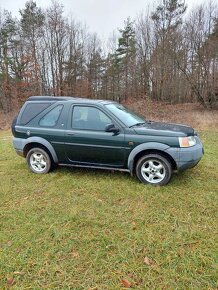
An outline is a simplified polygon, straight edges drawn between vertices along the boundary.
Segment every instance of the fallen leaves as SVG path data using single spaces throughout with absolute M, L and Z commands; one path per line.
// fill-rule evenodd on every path
M 132 274 L 132 275 L 129 274 L 128 276 L 132 279 L 130 280 L 134 279 L 135 282 L 133 283 L 126 279 L 123 279 L 120 281 L 123 287 L 126 288 L 130 288 L 135 285 L 140 285 L 142 284 L 142 280 L 138 280 L 135 276 L 135 275 Z M 143 260 L 143 263 L 148 266 L 152 266 L 152 268 L 155 267 L 155 262 L 151 259 L 149 257 L 145 256 Z
M 10 239 L 7 243 L 8 248 L 9 247 L 12 246 L 13 243 Z
M 126 279 L 122 279 L 121 282 L 122 286 L 124 286 L 126 288 L 130 288 L 132 285 L 133 284 Z
M 136 224 L 137 223 L 133 221 L 132 224 L 132 230 L 136 230 L 137 229 Z
M 151 259 L 146 256 L 145 258 L 144 256 L 144 262 L 143 260 L 144 264 L 145 264 L 149 266 L 150 266 L 155 263 L 151 260 Z
M 80 256 L 79 253 L 79 252 L 72 250 L 71 252 L 71 256 L 74 258 L 78 258 Z
M 13 275 L 18 275 L 22 276 L 26 274 L 24 272 L 16 271 L 12 272 L 15 274 Z
M 14 285 L 15 283 L 15 281 L 13 277 L 9 277 L 8 279 L 7 277 L 7 286 L 10 287 Z

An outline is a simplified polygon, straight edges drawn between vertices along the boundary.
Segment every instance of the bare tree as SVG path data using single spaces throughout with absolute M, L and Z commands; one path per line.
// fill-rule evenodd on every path
M 212 2 L 193 8 L 190 14 L 186 16 L 186 6 L 183 0 L 160 0 L 160 4 L 151 12 L 149 7 L 134 20 L 127 19 L 123 28 L 119 30 L 110 37 L 106 46 L 96 33 L 90 33 L 87 27 L 73 18 L 64 17 L 64 6 L 57 2 L 53 2 L 46 10 L 39 8 L 34 1 L 30 0 L 20 12 L 20 19 L 14 19 L 9 11 L 0 11 L 0 110 L 8 111 L 24 101 L 28 96 L 37 94 L 52 95 L 73 95 L 87 97 L 112 99 L 118 101 L 146 96 L 155 100 L 164 101 L 173 103 L 198 101 L 207 108 L 212 108 L 217 104 L 218 92 L 218 7 Z

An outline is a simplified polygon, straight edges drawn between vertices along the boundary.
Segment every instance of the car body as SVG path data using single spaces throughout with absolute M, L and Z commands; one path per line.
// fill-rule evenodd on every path
M 140 181 L 156 185 L 163 185 L 169 182 L 172 172 L 187 169 L 195 166 L 203 156 L 203 146 L 197 134 L 193 128 L 182 125 L 148 121 L 115 102 L 107 100 L 98 100 L 70 97 L 46 97 L 31 97 L 26 101 L 12 125 L 13 145 L 17 153 L 27 159 L 30 170 L 36 173 L 47 173 L 55 164 L 68 166 L 96 168 L 127 171 L 132 174 L 136 173 Z

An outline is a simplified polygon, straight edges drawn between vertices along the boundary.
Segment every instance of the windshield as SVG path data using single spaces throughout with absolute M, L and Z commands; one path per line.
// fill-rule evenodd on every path
M 105 105 L 109 111 L 119 118 L 126 126 L 130 127 L 135 125 L 139 123 L 145 123 L 145 120 L 142 118 L 138 116 L 134 113 L 130 111 L 130 110 L 119 104 L 113 103 L 111 104 Z

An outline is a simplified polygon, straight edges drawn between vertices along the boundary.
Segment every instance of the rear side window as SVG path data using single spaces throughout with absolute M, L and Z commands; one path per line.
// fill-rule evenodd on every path
M 50 106 L 52 104 L 50 103 L 30 103 L 28 104 L 27 104 L 23 112 L 19 123 L 22 125 L 26 125 L 28 123 L 40 113 Z
M 42 118 L 41 119 L 39 123 L 40 126 L 47 127 L 52 127 L 56 126 L 58 120 L 62 110 L 63 106 L 64 105 L 59 105 L 57 106 L 50 111 Z

